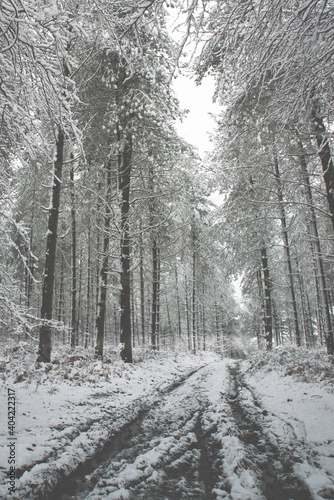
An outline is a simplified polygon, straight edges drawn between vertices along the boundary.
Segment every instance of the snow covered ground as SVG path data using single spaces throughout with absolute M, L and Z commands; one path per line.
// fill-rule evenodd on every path
M 84 352 L 57 351 L 51 366 L 35 366 L 35 351 L 26 343 L 14 348 L 3 349 L 0 364 L 2 378 L 0 414 L 1 423 L 0 498 L 59 499 L 63 498 L 161 500 L 182 498 L 247 500 L 274 499 L 317 500 L 334 498 L 333 363 L 323 352 L 314 354 L 312 360 L 309 353 L 298 351 L 298 357 L 291 349 L 279 350 L 269 357 L 261 356 L 250 361 L 221 360 L 212 353 L 196 355 L 158 355 L 153 358 L 145 357 L 133 365 L 124 365 L 112 353 L 103 364 Z M 8 433 L 8 388 L 15 397 L 16 409 L 14 435 Z M 10 481 L 9 466 L 11 446 L 14 451 L 16 474 L 16 493 L 9 494 Z
M 260 356 L 249 366 L 248 362 L 244 362 L 245 378 L 253 394 L 249 399 L 254 399 L 254 393 L 262 406 L 267 411 L 265 424 L 272 439 L 282 445 L 299 450 L 295 453 L 300 457 L 305 456 L 305 461 L 296 460 L 295 471 L 309 486 L 315 499 L 334 498 L 333 479 L 334 475 L 334 365 L 332 357 L 328 356 L 321 350 L 317 350 L 310 353 L 303 349 L 292 348 L 280 348 L 271 356 Z M 246 396 L 247 400 L 250 392 Z
M 81 463 L 94 455 L 103 445 L 109 435 L 116 432 L 133 419 L 147 406 L 152 405 L 170 386 L 207 362 L 212 361 L 213 355 L 205 355 L 200 358 L 192 356 L 158 356 L 133 365 L 127 365 L 110 355 L 110 362 L 96 361 L 84 352 L 73 355 L 65 351 L 57 351 L 54 356 L 52 365 L 35 365 L 36 356 L 35 349 L 24 342 L 18 346 L 1 350 L 3 354 L 0 359 L 1 383 L 0 418 L 1 425 L 0 434 L 1 445 L 0 466 L 0 498 L 5 498 L 8 493 L 9 443 L 15 440 L 15 465 L 17 478 L 18 498 L 22 498 L 25 490 L 28 499 L 33 492 L 44 491 L 48 483 L 52 488 L 63 474 L 67 475 Z M 8 389 L 15 392 L 16 413 L 15 418 L 15 436 L 8 433 Z

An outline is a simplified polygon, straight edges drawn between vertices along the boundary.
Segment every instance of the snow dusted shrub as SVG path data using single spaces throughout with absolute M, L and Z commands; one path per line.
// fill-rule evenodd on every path
M 281 346 L 275 348 L 271 351 L 261 351 L 250 358 L 250 363 L 249 372 L 254 372 L 261 369 L 266 372 L 271 371 L 276 371 L 280 372 L 282 376 L 286 376 L 291 375 L 301 381 L 308 382 L 324 382 L 329 385 L 334 385 L 334 357 L 326 354 L 325 348 L 317 348 L 307 349 L 303 347 L 298 347 L 291 345 Z

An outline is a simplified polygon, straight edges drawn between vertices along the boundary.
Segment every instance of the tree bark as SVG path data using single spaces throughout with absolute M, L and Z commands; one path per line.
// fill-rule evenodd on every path
M 262 321 L 259 317 L 259 327 L 257 333 L 257 340 L 258 348 L 261 349 L 263 344 L 262 340 L 263 338 L 263 333 L 265 336 L 265 316 L 266 318 L 265 309 L 265 302 L 263 286 L 262 267 L 262 262 L 261 265 L 258 270 L 256 274 L 257 278 L 257 282 L 259 293 L 261 312 L 262 310 Z
M 297 346 L 301 346 L 301 338 L 298 317 L 296 298 L 293 278 L 292 263 L 291 259 L 287 225 L 283 198 L 283 194 L 278 161 L 277 156 L 278 155 L 274 154 L 274 160 L 275 176 L 277 187 L 277 193 L 279 204 L 281 224 L 283 241 L 284 245 L 284 249 L 288 273 L 288 279 L 292 305 L 293 311 L 295 333 L 295 337 Z
M 30 224 L 30 230 L 29 247 L 26 251 L 27 260 L 27 264 L 25 268 L 25 304 L 28 309 L 30 307 L 31 297 L 33 285 L 34 278 L 35 264 L 35 258 L 32 254 L 33 240 L 34 236 L 33 225 L 35 217 L 35 203 L 33 200 L 31 217 Z
M 88 348 L 89 334 L 90 329 L 91 307 L 90 309 L 91 303 L 91 224 L 89 218 L 88 227 L 88 237 L 87 260 L 87 277 L 86 300 L 86 316 L 85 329 L 84 348 L 86 349 Z
M 58 303 L 58 307 L 56 313 L 58 323 L 63 321 L 64 312 L 63 310 L 64 304 L 64 280 L 65 282 L 64 273 L 64 261 L 63 256 L 61 256 L 60 263 L 60 277 L 59 290 Z
M 196 353 L 197 346 L 196 341 L 197 330 L 196 325 L 196 306 L 197 302 L 196 291 L 196 266 L 197 262 L 196 249 L 196 236 L 195 229 L 193 226 L 192 231 L 192 339 L 193 345 L 192 345 L 194 353 Z
M 324 330 L 327 349 L 328 354 L 333 355 L 334 353 L 334 340 L 332 323 L 330 314 L 327 290 L 320 241 L 318 232 L 315 212 L 313 202 L 311 189 L 307 167 L 306 157 L 303 145 L 299 139 L 300 161 L 300 165 L 302 177 L 304 185 L 306 199 L 308 203 L 309 209 L 311 236 L 311 241 L 314 251 L 315 264 L 322 306 L 322 316 L 324 324 Z
M 324 175 L 323 175 L 326 187 L 327 196 L 333 229 L 334 229 L 334 167 L 329 143 L 323 118 L 318 113 L 318 107 L 314 102 L 311 113 L 311 119 L 313 124 L 313 128 L 318 148 L 318 153 L 321 163 Z
M 139 265 L 140 271 L 140 300 L 141 322 L 141 330 L 142 344 L 145 345 L 145 290 L 144 267 L 143 245 L 142 230 L 142 225 L 140 228 L 140 261 Z
M 152 301 L 151 324 L 151 342 L 153 350 L 158 350 L 159 322 L 159 284 L 160 280 L 159 251 L 155 238 L 152 243 Z
M 202 277 L 202 295 L 203 299 L 202 312 L 202 325 L 203 333 L 202 331 L 203 341 L 203 351 L 207 350 L 206 349 L 206 323 L 205 304 L 206 291 L 205 288 L 205 279 L 204 272 L 203 270 Z
M 130 260 L 131 256 L 130 241 L 130 188 L 132 160 L 132 142 L 130 136 L 124 138 L 124 148 L 119 157 L 119 187 L 121 194 L 121 286 L 121 295 L 120 299 L 121 317 L 121 330 L 120 334 L 121 350 L 121 357 L 123 361 L 130 363 L 133 361 L 132 354 L 132 336 L 131 313 L 131 296 L 130 273 Z
M 51 362 L 51 328 L 50 321 L 52 318 L 52 313 L 54 290 L 54 282 L 58 225 L 60 200 L 61 182 L 64 153 L 64 141 L 65 143 L 64 133 L 60 125 L 57 132 L 56 145 L 56 154 L 54 164 L 53 179 L 51 195 L 51 205 L 49 211 L 48 229 L 43 284 L 41 314 L 42 324 L 40 328 L 39 349 L 38 362 Z
M 178 276 L 177 265 L 175 265 L 175 283 L 176 291 L 177 311 L 177 316 L 178 334 L 178 338 L 181 339 L 182 337 L 182 331 L 181 314 L 180 295 L 179 289 Z
M 305 288 L 304 282 L 302 274 L 302 270 L 298 259 L 296 256 L 297 276 L 299 287 L 301 308 L 304 327 L 304 331 L 305 343 L 306 347 L 310 347 L 312 344 L 312 326 L 311 317 L 309 314 L 309 307 L 308 309 L 309 299 L 308 294 Z
M 98 299 L 96 319 L 95 328 L 96 326 L 96 335 L 95 356 L 102 358 L 103 356 L 104 347 L 105 325 L 106 310 L 107 288 L 108 271 L 109 259 L 110 229 L 111 217 L 111 211 L 110 207 L 111 197 L 111 161 L 108 162 L 105 168 L 106 183 L 105 206 L 105 211 L 103 227 L 103 245 L 101 267 L 99 272 L 98 293 Z
M 272 286 L 272 282 L 270 278 L 270 274 L 269 270 L 267 252 L 266 247 L 263 245 L 261 249 L 261 257 L 263 277 L 263 287 L 265 307 L 264 309 L 265 317 L 264 315 L 265 331 L 265 341 L 267 350 L 271 350 L 273 343 L 272 315 L 272 300 L 271 296 Z
M 72 166 L 70 173 L 71 197 L 71 219 L 72 253 L 72 283 L 71 296 L 72 300 L 71 311 L 71 347 L 75 348 L 77 341 L 77 279 L 76 268 L 77 264 L 76 253 L 76 215 L 74 177 L 74 167 Z M 73 161 L 73 155 L 71 155 L 72 159 Z
M 216 336 L 216 350 L 218 351 L 220 347 L 221 342 L 220 341 L 220 324 L 219 319 L 218 306 L 216 302 L 215 302 L 214 306 L 215 314 L 215 318 Z
M 189 298 L 188 285 L 187 277 L 185 274 L 185 307 L 186 319 L 187 333 L 188 349 L 190 352 L 191 348 L 191 335 L 190 316 Z

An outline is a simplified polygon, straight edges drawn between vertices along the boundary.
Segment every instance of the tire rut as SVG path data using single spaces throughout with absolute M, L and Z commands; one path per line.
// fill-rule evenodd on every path
M 242 387 L 248 388 L 244 383 L 240 374 L 238 363 L 229 367 L 230 375 L 230 391 L 228 396 L 228 400 L 232 411 L 232 415 L 236 422 L 238 430 L 238 437 L 243 444 L 246 450 L 249 463 L 253 468 L 259 481 L 259 487 L 264 497 L 268 500 L 311 500 L 312 498 L 308 489 L 293 472 L 293 467 L 296 462 L 304 460 L 300 457 L 296 457 L 290 450 L 278 446 L 270 440 L 263 428 L 261 417 L 263 417 L 263 411 L 257 401 L 254 407 L 256 412 L 250 413 L 240 397 L 240 391 Z
M 196 435 L 200 454 L 198 470 L 199 472 L 199 478 L 204 484 L 206 494 L 205 499 L 209 500 L 217 498 L 212 493 L 212 491 L 219 478 L 216 470 L 215 469 L 215 462 L 219 447 L 218 443 L 213 441 L 211 437 L 217 430 L 217 426 L 212 427 L 209 431 L 203 429 L 202 420 L 203 411 L 201 413 L 196 424 L 194 431 Z
M 191 376 L 195 374 L 207 365 L 204 365 L 189 372 L 178 380 L 164 388 L 158 390 L 156 394 L 161 395 L 153 403 L 145 404 L 136 417 L 126 424 L 118 431 L 114 433 L 105 441 L 103 445 L 92 457 L 78 465 L 76 469 L 68 475 L 61 473 L 56 485 L 52 488 L 46 488 L 49 490 L 38 493 L 32 497 L 36 500 L 65 500 L 85 498 L 98 482 L 102 475 L 97 472 L 116 458 L 121 456 L 124 451 L 126 454 L 130 441 L 142 435 L 141 425 L 149 413 L 155 409 L 162 401 L 161 397 L 167 396 L 187 382 Z M 145 444 L 145 437 L 142 437 L 142 443 L 136 443 L 138 449 Z M 132 451 L 136 455 L 136 446 Z

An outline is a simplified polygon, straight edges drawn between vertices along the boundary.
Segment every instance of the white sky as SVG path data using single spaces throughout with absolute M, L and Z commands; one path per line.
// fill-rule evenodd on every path
M 205 77 L 201 85 L 196 85 L 194 78 L 190 78 L 190 73 L 187 76 L 179 75 L 173 80 L 172 86 L 180 102 L 181 109 L 186 109 L 190 111 L 183 120 L 182 123 L 178 122 L 176 126 L 178 133 L 182 137 L 189 143 L 196 146 L 202 158 L 206 151 L 211 151 L 213 147 L 210 142 L 208 134 L 214 131 L 215 123 L 210 113 L 217 114 L 221 107 L 211 101 L 214 93 L 214 78 L 210 76 Z M 166 19 L 169 32 L 172 38 L 179 44 L 185 35 L 185 31 L 187 12 L 182 9 L 176 9 L 169 7 L 166 11 L 170 14 Z M 201 47 L 201 43 L 197 44 L 190 40 L 186 45 L 181 59 L 184 65 L 200 53 Z
M 212 144 L 209 139 L 209 133 L 213 132 L 215 127 L 215 123 L 210 113 L 216 114 L 220 111 L 220 106 L 212 101 L 214 90 L 214 80 L 211 76 L 206 77 L 201 85 L 196 85 L 193 79 L 186 76 L 178 76 L 173 82 L 173 88 L 179 100 L 182 109 L 188 109 L 189 111 L 182 123 L 178 122 L 176 126 L 178 133 L 188 142 L 194 145 L 198 150 L 202 157 L 206 151 L 212 151 Z

